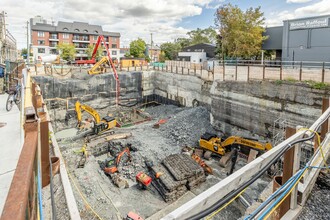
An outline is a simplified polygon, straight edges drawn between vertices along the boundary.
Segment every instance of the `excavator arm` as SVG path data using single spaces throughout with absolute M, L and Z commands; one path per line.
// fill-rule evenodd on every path
M 235 144 L 244 146 L 257 150 L 261 151 L 270 150 L 272 147 L 273 146 L 269 143 L 260 143 L 260 142 L 247 139 L 240 137 L 234 136 L 228 137 L 225 141 L 221 142 L 221 146 L 224 148 L 231 145 Z
M 96 124 L 99 124 L 101 120 L 100 121 L 100 117 L 96 110 L 91 107 L 87 105 L 82 105 L 78 100 L 75 105 L 75 110 L 77 114 L 78 125 L 79 123 L 80 125 L 82 118 L 82 111 L 80 110 L 83 110 L 87 112 L 89 114 L 94 118 Z
M 206 134 L 203 134 L 199 141 L 199 144 L 201 148 L 214 152 L 220 155 L 224 155 L 228 151 L 230 146 L 234 145 L 234 144 L 243 146 L 260 151 L 267 151 L 271 149 L 272 147 L 273 146 L 269 143 L 263 143 L 253 140 L 236 136 L 231 136 L 224 140 L 220 138 L 213 134 L 208 133 L 204 133 Z
M 98 61 L 89 71 L 88 69 L 88 74 L 92 75 L 99 74 L 104 72 L 104 68 L 103 65 L 107 63 L 108 63 L 108 57 L 104 56 L 105 57 L 102 57 L 100 61 Z

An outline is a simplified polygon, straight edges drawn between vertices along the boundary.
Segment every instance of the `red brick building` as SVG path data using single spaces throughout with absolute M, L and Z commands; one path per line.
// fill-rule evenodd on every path
M 76 60 L 84 60 L 89 58 L 86 52 L 89 45 L 95 44 L 99 35 L 103 35 L 109 48 L 111 56 L 119 60 L 120 52 L 120 33 L 103 31 L 102 27 L 98 25 L 91 25 L 87 23 L 79 22 L 65 22 L 59 21 L 57 25 L 49 24 L 39 16 L 34 18 L 30 19 L 31 23 L 31 49 L 33 53 L 34 60 L 37 60 L 39 56 L 43 57 L 52 54 L 59 54 L 56 48 L 59 43 L 65 43 L 74 44 L 76 51 Z

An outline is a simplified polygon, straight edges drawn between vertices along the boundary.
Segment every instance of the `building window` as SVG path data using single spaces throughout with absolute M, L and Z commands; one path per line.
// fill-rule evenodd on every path
M 112 48 L 117 48 L 117 44 L 112 44 Z
M 57 50 L 55 49 L 51 49 L 50 52 L 50 54 L 57 54 Z
M 51 34 L 50 37 L 50 39 L 57 39 L 57 34 Z
M 98 36 L 94 35 L 93 38 L 95 40 L 99 39 L 98 38 Z
M 79 32 L 79 29 L 76 29 L 73 31 L 78 32 Z
M 63 39 L 69 39 L 69 34 L 65 33 L 63 33 Z
M 42 31 L 38 31 L 38 37 L 44 37 L 44 32 Z
M 39 40 L 37 41 L 38 45 L 45 45 L 45 41 L 43 40 Z
M 112 37 L 112 41 L 116 41 L 117 39 L 117 37 Z
M 98 34 L 98 31 L 95 30 L 94 33 Z
M 57 42 L 50 42 L 50 47 L 56 47 L 57 46 Z
M 45 53 L 45 48 L 38 48 L 38 53 Z
M 117 55 L 117 51 L 112 51 L 112 55 Z
M 82 32 L 87 33 L 88 33 L 88 29 L 87 31 L 86 29 Z
M 63 31 L 68 31 L 68 28 L 63 28 Z

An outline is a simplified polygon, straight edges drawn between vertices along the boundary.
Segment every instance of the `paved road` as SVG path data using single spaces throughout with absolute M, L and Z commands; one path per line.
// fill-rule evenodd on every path
M 3 208 L 10 186 L 14 173 L 19 157 L 22 147 L 23 142 L 21 138 L 22 127 L 20 120 L 20 111 L 15 104 L 10 112 L 7 112 L 5 106 L 7 100 L 8 94 L 0 94 L 0 124 L 5 123 L 7 124 L 2 127 L 0 125 L 0 213 L 2 213 Z

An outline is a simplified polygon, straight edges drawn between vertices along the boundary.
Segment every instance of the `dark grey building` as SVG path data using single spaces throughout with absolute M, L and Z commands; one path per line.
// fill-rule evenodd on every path
M 330 30 L 329 21 L 330 15 L 323 15 L 325 16 L 310 17 L 283 21 L 283 26 L 266 28 L 265 35 L 270 37 L 263 43 L 262 50 L 275 50 L 277 58 L 282 58 L 282 61 L 311 61 L 330 62 Z

